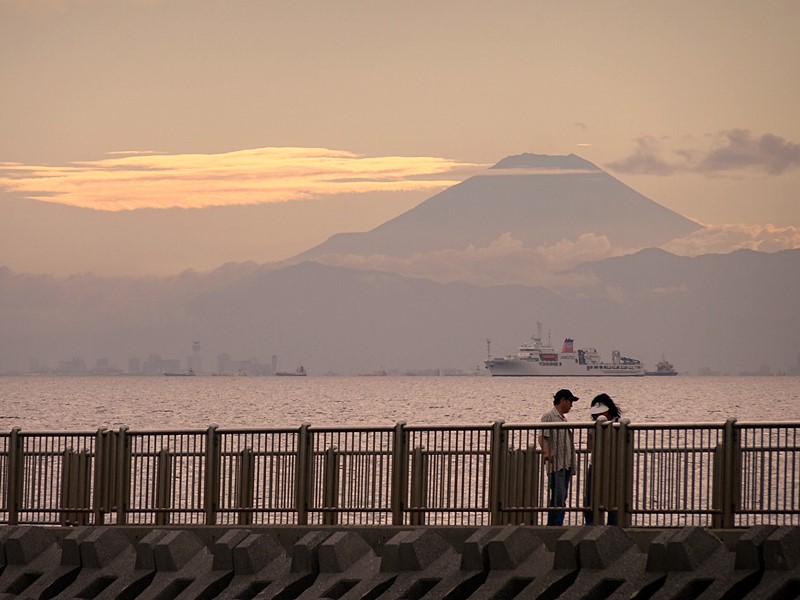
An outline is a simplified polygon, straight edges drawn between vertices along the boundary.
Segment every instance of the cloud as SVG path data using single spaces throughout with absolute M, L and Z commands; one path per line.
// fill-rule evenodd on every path
M 703 172 L 715 172 L 744 169 L 751 169 L 762 170 L 772 175 L 779 175 L 788 169 L 800 166 L 800 144 L 791 143 L 780 137 L 772 134 L 765 134 L 759 137 L 754 137 L 749 130 L 737 129 L 723 133 L 728 142 L 725 146 L 715 148 L 706 155 L 696 170 Z
M 314 259 L 325 264 L 352 268 L 393 272 L 409 277 L 428 279 L 443 283 L 460 281 L 482 286 L 501 285 L 519 285 L 542 286 L 552 290 L 568 290 L 581 294 L 603 295 L 612 298 L 621 299 L 621 292 L 610 288 L 598 289 L 594 276 L 573 271 L 578 265 L 632 253 L 640 249 L 614 247 L 605 235 L 585 234 L 574 240 L 564 239 L 554 244 L 528 248 L 510 233 L 505 233 L 485 247 L 469 247 L 463 250 L 446 250 L 416 254 L 407 258 L 392 257 L 383 255 L 327 255 Z M 708 225 L 705 229 L 665 245 L 664 249 L 677 255 L 690 256 L 712 253 L 727 253 L 747 248 L 764 252 L 771 252 L 800 247 L 800 228 L 790 227 L 727 225 L 720 226 Z M 679 286 L 668 289 L 650 290 L 651 295 L 681 294 L 686 290 Z
M 325 149 L 324 148 L 261 148 L 217 154 L 187 154 L 177 155 L 123 151 L 101 160 L 70 163 L 59 166 L 0 163 L 0 188 L 19 193 L 33 199 L 107 211 L 131 210 L 143 208 L 199 208 L 211 206 L 244 205 L 301 200 L 328 195 L 380 191 L 439 190 L 459 183 L 467 173 L 486 166 L 433 157 L 369 157 L 348 152 Z
M 777 227 L 769 225 L 705 225 L 703 229 L 697 231 L 683 238 L 674 240 L 663 246 L 664 249 L 675 254 L 686 256 L 695 256 L 712 253 L 728 253 L 742 249 L 749 249 L 764 252 L 775 252 L 788 249 L 800 248 L 800 227 Z
M 715 174 L 748 171 L 773 175 L 781 175 L 786 171 L 800 166 L 800 145 L 770 133 L 755 136 L 747 129 L 735 129 L 718 133 L 707 137 L 710 143 L 709 147 L 685 146 L 673 147 L 669 138 L 657 139 L 651 136 L 644 136 L 636 140 L 636 147 L 631 155 L 608 164 L 608 168 L 621 173 L 665 176 L 681 172 L 688 173 Z
M 629 174 L 670 175 L 675 172 L 676 167 L 663 158 L 663 151 L 660 142 L 651 136 L 644 136 L 636 140 L 636 148 L 632 154 L 625 158 L 612 162 L 607 165 L 611 170 Z
M 394 272 L 410 277 L 429 279 L 444 283 L 460 281 L 482 286 L 512 284 L 539 285 L 551 288 L 572 288 L 593 284 L 593 278 L 582 274 L 564 272 L 584 262 L 625 254 L 624 250 L 613 247 L 605 236 L 585 234 L 574 240 L 563 240 L 550 246 L 528 247 L 509 233 L 505 233 L 485 247 L 469 247 L 463 250 L 446 250 L 416 254 L 408 258 L 401 258 L 382 255 L 363 256 L 349 255 L 328 255 L 314 259 L 329 265 Z

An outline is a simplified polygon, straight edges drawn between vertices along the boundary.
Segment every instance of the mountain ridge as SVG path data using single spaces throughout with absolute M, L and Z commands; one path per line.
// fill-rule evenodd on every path
M 303 364 L 312 376 L 332 371 L 344 375 L 387 369 L 405 370 L 437 368 L 472 370 L 484 360 L 487 337 L 495 354 L 509 354 L 533 332 L 536 320 L 558 335 L 574 337 L 578 345 L 596 346 L 604 356 L 616 348 L 652 366 L 665 353 L 681 372 L 697 372 L 702 367 L 721 372 L 755 371 L 767 364 L 780 371 L 795 363 L 800 332 L 794 299 L 800 295 L 800 249 L 769 254 L 750 251 L 690 258 L 650 250 L 582 265 L 576 270 L 591 274 L 593 284 L 559 293 L 542 287 L 519 285 L 477 286 L 461 282 L 441 283 L 389 273 L 328 266 L 310 261 L 278 268 L 267 265 L 217 273 L 192 273 L 163 280 L 31 277 L 0 268 L 0 372 L 26 367 L 31 357 L 53 366 L 70 357 L 107 358 L 117 365 L 126 365 L 128 357 L 154 354 L 185 357 L 195 339 L 204 345 L 207 369 L 214 370 L 215 356 L 224 353 L 243 358 L 279 356 L 283 365 Z
M 562 156 L 524 154 L 504 158 L 484 174 L 476 175 L 437 194 L 405 212 L 366 232 L 335 234 L 321 244 L 294 256 L 291 261 L 304 260 L 329 255 L 377 255 L 405 257 L 432 252 L 487 246 L 505 234 L 510 234 L 528 248 L 555 244 L 565 239 L 574 240 L 585 234 L 604 234 L 613 245 L 629 249 L 657 246 L 699 230 L 702 226 L 653 201 L 576 155 Z M 516 173 L 515 169 L 524 169 L 532 165 L 572 169 L 562 173 Z

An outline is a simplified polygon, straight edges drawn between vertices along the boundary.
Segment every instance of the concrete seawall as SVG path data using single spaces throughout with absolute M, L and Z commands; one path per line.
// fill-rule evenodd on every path
M 787 599 L 800 597 L 800 527 L 761 526 L 745 529 L 712 531 L 701 528 L 655 529 L 624 529 L 612 527 L 325 527 L 84 527 L 0 526 L 0 598 L 91 598 L 152 599 L 199 598 L 418 599 L 605 598 L 731 598 Z

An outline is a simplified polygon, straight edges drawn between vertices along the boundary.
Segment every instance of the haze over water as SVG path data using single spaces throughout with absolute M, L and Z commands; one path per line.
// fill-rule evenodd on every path
M 390 426 L 401 420 L 411 425 L 482 424 L 502 420 L 508 423 L 538 422 L 542 414 L 552 406 L 552 394 L 565 386 L 581 398 L 567 417 L 571 422 L 589 422 L 588 407 L 593 396 L 604 391 L 616 399 L 632 422 L 682 422 L 721 423 L 730 417 L 742 421 L 800 421 L 800 377 L 695 377 L 571 378 L 411 377 L 8 377 L 0 378 L 0 432 L 18 427 L 25 431 L 91 431 L 104 426 L 113 429 L 126 426 L 133 430 L 203 429 L 214 423 L 222 428 L 296 427 L 304 423 L 319 426 Z

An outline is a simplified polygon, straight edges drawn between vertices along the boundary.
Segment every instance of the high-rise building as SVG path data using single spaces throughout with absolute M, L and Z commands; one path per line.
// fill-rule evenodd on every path
M 202 371 L 202 361 L 200 352 L 201 348 L 201 344 L 196 340 L 192 345 L 192 349 L 193 353 L 188 357 L 187 361 L 189 370 L 199 375 Z

